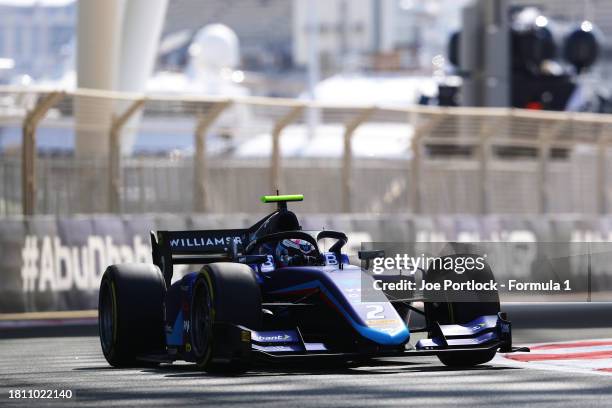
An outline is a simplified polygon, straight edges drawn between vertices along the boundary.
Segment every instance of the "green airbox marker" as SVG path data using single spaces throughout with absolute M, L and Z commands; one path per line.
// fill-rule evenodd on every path
M 302 194 L 294 194 L 292 195 L 275 195 L 263 196 L 262 195 L 261 200 L 263 203 L 282 202 L 299 201 L 303 201 L 304 197 Z

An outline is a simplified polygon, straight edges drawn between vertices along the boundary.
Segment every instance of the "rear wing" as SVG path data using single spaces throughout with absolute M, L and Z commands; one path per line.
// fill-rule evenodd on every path
M 247 239 L 247 229 L 226 229 L 224 230 L 178 231 L 150 231 L 153 263 L 160 268 L 167 283 L 171 281 L 173 273 L 173 264 L 204 264 L 208 263 L 233 260 L 236 255 L 241 252 Z

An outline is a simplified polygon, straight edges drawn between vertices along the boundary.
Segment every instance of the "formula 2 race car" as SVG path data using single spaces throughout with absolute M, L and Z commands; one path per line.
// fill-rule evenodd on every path
M 109 266 L 102 277 L 99 295 L 99 332 L 103 353 L 109 364 L 115 367 L 147 365 L 182 360 L 195 363 L 203 370 L 243 371 L 256 362 L 335 359 L 358 362 L 378 357 L 435 355 L 447 366 L 473 366 L 490 361 L 496 353 L 516 351 L 512 346 L 510 323 L 500 309 L 498 294 L 484 302 L 436 302 L 421 298 L 390 299 L 381 291 L 375 300 L 362 301 L 361 284 L 375 278 L 361 267 L 349 264 L 349 258 L 341 251 L 347 240 L 345 233 L 334 231 L 303 231 L 295 214 L 287 209 L 287 201 L 302 201 L 302 195 L 263 196 L 262 201 L 277 203 L 278 209 L 247 229 L 151 232 L 153 264 L 122 264 Z M 199 271 L 188 273 L 172 284 L 173 264 L 203 265 Z M 413 312 L 424 315 L 425 327 L 408 328 L 408 315 Z M 383 255 L 382 251 L 360 251 L 359 258 L 365 263 Z M 423 332 L 429 336 L 409 346 L 410 333 Z M 327 251 L 321 251 L 319 242 L 324 239 L 334 242 Z M 423 271 L 425 280 L 437 278 L 434 270 Z M 494 278 L 487 266 L 482 280 Z M 423 309 L 414 305 L 422 301 Z

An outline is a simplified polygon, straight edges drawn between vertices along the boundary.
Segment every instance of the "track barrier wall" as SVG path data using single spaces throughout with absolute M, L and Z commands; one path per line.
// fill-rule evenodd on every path
M 249 227 L 264 214 L 252 215 L 239 214 L 225 215 L 158 215 L 103 215 L 60 217 L 40 216 L 0 219 L 0 313 L 84 310 L 96 309 L 98 285 L 102 274 L 109 264 L 125 262 L 150 262 L 151 258 L 148 232 L 152 230 L 179 229 L 216 229 Z M 590 242 L 612 242 L 612 217 L 546 216 L 434 216 L 335 214 L 310 214 L 300 218 L 303 228 L 309 230 L 333 229 L 347 232 L 349 236 L 349 253 L 355 254 L 362 242 L 516 242 L 523 251 L 529 252 L 529 246 L 549 242 L 563 243 Z M 592 264 L 590 279 L 594 289 L 587 300 L 607 302 L 612 286 L 612 263 Z M 537 271 L 527 263 L 529 270 L 521 272 L 522 277 L 537 276 Z M 511 277 L 509 271 L 495 271 L 497 277 Z

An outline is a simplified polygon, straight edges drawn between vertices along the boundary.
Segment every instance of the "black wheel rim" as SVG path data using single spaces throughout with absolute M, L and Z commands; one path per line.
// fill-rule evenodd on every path
M 208 286 L 203 279 L 196 286 L 193 297 L 193 318 L 192 322 L 193 338 L 193 345 L 194 351 L 197 356 L 204 356 L 208 349 L 211 338 L 212 330 L 212 301 Z
M 112 293 L 109 282 L 105 281 L 100 290 L 99 324 L 99 328 L 102 347 L 104 352 L 108 352 L 111 348 L 113 343 L 113 302 Z

